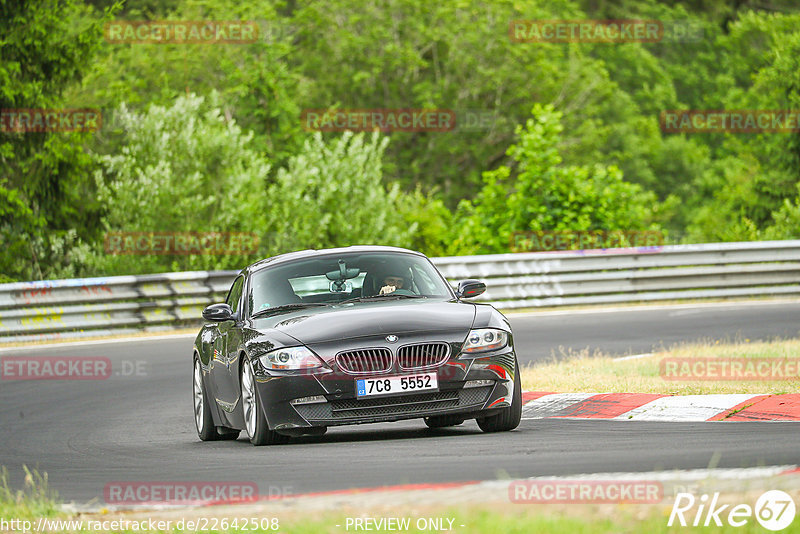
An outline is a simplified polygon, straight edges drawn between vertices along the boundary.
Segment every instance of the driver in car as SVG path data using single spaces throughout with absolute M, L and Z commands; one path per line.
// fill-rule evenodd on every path
M 399 289 L 403 289 L 405 284 L 405 278 L 397 274 L 391 274 L 384 277 L 383 282 L 383 286 L 380 290 L 380 295 L 388 294 L 393 292 Z

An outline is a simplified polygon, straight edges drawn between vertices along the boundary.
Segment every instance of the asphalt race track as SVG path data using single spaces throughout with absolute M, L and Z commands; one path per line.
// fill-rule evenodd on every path
M 560 311 L 537 315 L 509 315 L 513 328 L 520 361 L 524 363 L 548 359 L 554 356 L 559 359 L 569 350 L 578 351 L 589 348 L 590 354 L 598 350 L 612 355 L 641 354 L 687 342 L 711 341 L 764 340 L 794 338 L 800 336 L 800 303 L 751 302 L 734 304 L 714 303 L 696 305 L 658 306 L 600 312 L 588 311 L 574 312 Z
M 516 432 L 484 435 L 473 421 L 456 428 L 432 431 L 418 421 L 335 428 L 324 437 L 295 439 L 290 445 L 255 448 L 246 441 L 201 443 L 196 436 L 191 408 L 191 337 L 4 350 L 0 356 L 104 356 L 111 359 L 114 372 L 108 380 L 66 381 L 0 381 L 0 463 L 10 470 L 12 486 L 22 486 L 22 465 L 48 472 L 51 486 L 66 500 L 101 503 L 105 484 L 123 481 L 229 481 L 256 482 L 262 495 L 280 490 L 294 493 L 401 484 L 481 480 L 512 477 L 688 468 L 800 465 L 800 431 L 797 423 L 668 423 L 550 420 L 524 420 Z M 782 302 L 648 309 L 611 312 L 511 316 L 521 361 L 529 362 L 561 354 L 559 347 L 599 349 L 619 355 L 639 353 L 680 342 L 709 339 L 796 337 L 800 328 L 800 303 Z

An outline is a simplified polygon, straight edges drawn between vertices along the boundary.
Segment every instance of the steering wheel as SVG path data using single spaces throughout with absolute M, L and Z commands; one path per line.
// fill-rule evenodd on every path
M 417 296 L 415 295 L 417 294 L 410 290 L 400 288 L 402 289 L 397 289 L 394 291 L 390 293 L 388 293 L 388 295 L 392 295 L 396 294 L 400 295 Z

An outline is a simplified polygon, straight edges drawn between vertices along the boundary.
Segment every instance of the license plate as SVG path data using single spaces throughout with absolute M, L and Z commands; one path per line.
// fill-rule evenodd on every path
M 423 374 L 374 378 L 356 379 L 356 386 L 357 397 L 364 397 L 408 393 L 422 391 L 427 391 L 438 390 L 437 373 L 423 373 Z

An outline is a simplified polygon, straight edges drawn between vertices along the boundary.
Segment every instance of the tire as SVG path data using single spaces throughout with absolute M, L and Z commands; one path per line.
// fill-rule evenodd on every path
M 485 432 L 494 432 L 509 431 L 515 429 L 519 424 L 521 420 L 522 408 L 522 399 L 521 382 L 518 364 L 515 363 L 515 372 L 513 396 L 511 406 L 503 409 L 500 413 L 487 417 L 477 419 L 478 426 Z
M 242 406 L 245 423 L 245 430 L 252 444 L 256 446 L 287 443 L 290 437 L 270 430 L 263 411 L 258 390 L 255 386 L 255 380 L 250 363 L 243 356 L 241 360 L 242 371 L 241 382 L 240 380 Z
M 196 356 L 194 359 L 193 382 L 193 389 L 194 411 L 196 428 L 199 438 L 203 441 L 234 440 L 238 438 L 239 432 L 233 429 L 229 429 L 225 428 L 223 433 L 218 432 L 214 424 L 213 417 L 211 413 L 211 407 L 208 401 L 202 379 L 202 370 L 199 358 Z
M 464 418 L 457 415 L 444 415 L 442 416 L 435 416 L 425 417 L 424 421 L 428 428 L 434 429 L 461 425 L 465 420 Z

